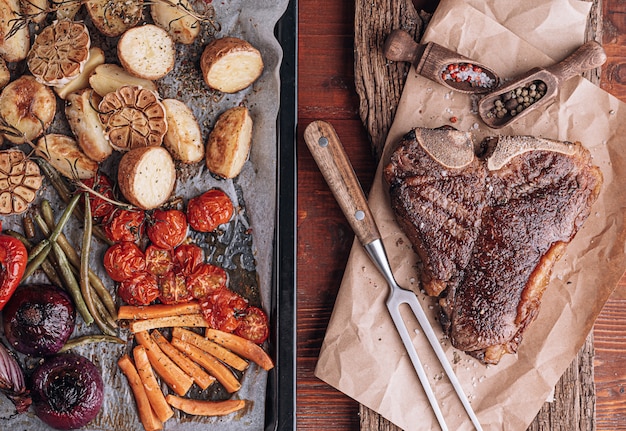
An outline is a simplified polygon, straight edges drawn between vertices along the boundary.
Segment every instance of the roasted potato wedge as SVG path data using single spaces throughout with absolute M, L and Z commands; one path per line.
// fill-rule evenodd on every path
M 7 62 L 18 62 L 25 59 L 30 48 L 30 34 L 28 26 L 23 26 L 18 29 L 13 27 L 21 22 L 19 18 L 20 8 L 19 0 L 0 0 L 0 56 Z M 13 30 L 15 33 L 9 36 Z
M 164 137 L 163 143 L 170 152 L 173 158 L 187 164 L 195 163 L 201 161 L 204 157 L 204 147 L 200 127 L 191 109 L 184 103 L 176 99 L 165 99 L 161 101 L 165 108 L 168 129 Z
M 41 156 L 46 158 L 51 165 L 55 168 L 63 175 L 72 179 L 85 179 L 95 176 L 98 168 L 98 164 L 87 156 L 80 148 L 74 139 L 65 135 L 53 133 L 42 136 L 37 142 L 36 147 L 37 153 Z
M 104 35 L 110 37 L 116 37 L 138 24 L 142 17 L 143 0 L 120 1 L 118 0 L 89 0 L 85 2 L 85 6 L 96 28 Z
M 155 2 L 151 4 L 150 11 L 155 24 L 166 30 L 176 43 L 189 44 L 193 43 L 199 35 L 201 27 L 201 23 L 188 12 L 193 10 L 191 4 L 186 0 L 179 0 L 174 4 L 169 4 L 165 2 Z
M 48 14 L 49 8 L 49 0 L 20 0 L 21 10 L 25 15 L 30 17 L 33 23 L 39 24 L 43 22 L 46 18 Z
M 32 141 L 43 133 L 52 123 L 56 109 L 56 97 L 51 89 L 35 80 L 31 75 L 24 75 L 11 82 L 0 92 L 0 115 L 16 132 L 23 134 L 19 137 L 12 133 L 4 133 L 5 138 L 14 143 L 23 143 L 27 140 Z
M 149 80 L 133 76 L 118 65 L 105 63 L 96 67 L 89 78 L 89 84 L 99 95 L 103 97 L 107 94 L 116 91 L 123 86 L 136 86 L 157 92 L 157 87 L 155 83 Z
M 77 140 L 79 146 L 88 157 L 97 162 L 100 162 L 108 158 L 112 154 L 113 149 L 109 142 L 105 137 L 104 132 L 104 127 L 101 122 L 97 111 L 97 107 L 102 98 L 92 89 L 86 88 L 68 95 L 65 110 L 66 117 L 73 133 Z
M 239 106 L 228 110 L 221 114 L 209 136 L 206 147 L 206 166 L 213 173 L 224 178 L 234 178 L 240 173 L 248 157 L 251 145 L 253 121 L 246 107 Z

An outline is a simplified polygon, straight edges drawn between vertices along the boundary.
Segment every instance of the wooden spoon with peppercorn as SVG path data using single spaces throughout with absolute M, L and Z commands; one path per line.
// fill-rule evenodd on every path
M 429 42 L 425 44 L 419 44 L 415 42 L 410 34 L 403 30 L 393 30 L 386 40 L 383 48 L 383 52 L 387 60 L 409 62 L 413 64 L 418 74 L 458 92 L 473 94 L 487 93 L 497 87 L 499 82 L 498 76 L 491 69 L 455 52 L 433 42 Z
M 584 44 L 562 61 L 546 68 L 534 68 L 516 78 L 509 84 L 500 88 L 481 99 L 478 105 L 479 114 L 483 121 L 491 128 L 501 128 L 526 115 L 532 111 L 543 107 L 549 102 L 556 97 L 560 85 L 565 81 L 585 71 L 601 66 L 608 59 L 601 45 L 595 41 L 590 41 Z

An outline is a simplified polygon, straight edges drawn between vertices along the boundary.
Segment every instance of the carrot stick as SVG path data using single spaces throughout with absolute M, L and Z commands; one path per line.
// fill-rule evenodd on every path
M 209 325 L 201 314 L 188 314 L 186 315 L 169 316 L 153 318 L 142 320 L 134 320 L 129 325 L 131 332 L 135 333 L 159 328 L 183 326 L 188 327 L 205 327 Z
M 154 370 L 173 391 L 182 396 L 185 395 L 193 384 L 193 379 L 176 365 L 170 358 L 166 356 L 152 339 L 146 331 L 142 331 L 135 334 L 136 341 L 145 348 L 149 360 Z
M 217 330 L 211 328 L 207 328 L 205 334 L 207 338 L 243 357 L 254 362 L 266 370 L 273 369 L 274 365 L 268 354 L 258 345 L 242 337 L 229 333 Z
M 131 320 L 148 319 L 153 318 L 193 314 L 200 314 L 200 305 L 196 302 L 187 302 L 189 303 L 165 305 L 167 304 L 161 304 L 145 306 L 136 306 L 124 305 L 119 307 L 118 314 L 118 319 Z
M 172 337 L 178 338 L 191 344 L 214 356 L 218 359 L 231 367 L 239 371 L 243 371 L 249 366 L 248 362 L 220 345 L 212 341 L 207 339 L 200 335 L 191 331 L 178 327 L 173 329 Z
M 133 355 L 138 373 L 151 406 L 155 414 L 160 421 L 164 422 L 173 416 L 174 412 L 166 400 L 157 381 L 147 355 L 146 350 L 143 346 L 139 345 L 133 349 Z
M 207 373 L 196 363 L 190 359 L 184 354 L 170 343 L 157 329 L 151 332 L 151 336 L 156 343 L 163 352 L 184 371 L 193 378 L 194 382 L 203 390 L 207 389 L 215 380 L 215 378 Z
M 153 411 L 138 373 L 129 356 L 125 353 L 118 361 L 118 366 L 126 377 L 133 392 L 141 423 L 146 431 L 158 431 L 163 429 L 163 424 L 156 416 Z
M 184 412 L 192 415 L 215 416 L 220 416 L 229 414 L 235 412 L 244 408 L 246 404 L 245 400 L 234 400 L 216 401 L 198 400 L 178 397 L 170 394 L 166 398 L 170 405 Z
M 240 383 L 230 369 L 229 369 L 213 356 L 190 344 L 178 338 L 172 338 L 172 345 L 185 353 L 217 379 L 230 394 L 242 388 Z

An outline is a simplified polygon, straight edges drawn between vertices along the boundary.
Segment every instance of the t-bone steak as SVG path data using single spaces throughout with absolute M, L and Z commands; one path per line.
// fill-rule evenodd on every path
M 410 240 L 423 264 L 421 279 L 424 290 L 430 295 L 439 297 L 442 325 L 454 346 L 489 364 L 497 364 L 505 353 L 515 353 L 522 339 L 523 332 L 536 317 L 542 296 L 550 278 L 552 268 L 587 217 L 600 192 L 602 177 L 600 170 L 592 165 L 589 151 L 580 144 L 523 136 L 501 136 L 488 139 L 489 155 L 480 158 L 476 156 L 471 134 L 457 130 L 416 128 L 404 136 L 392 153 L 384 171 L 397 221 Z

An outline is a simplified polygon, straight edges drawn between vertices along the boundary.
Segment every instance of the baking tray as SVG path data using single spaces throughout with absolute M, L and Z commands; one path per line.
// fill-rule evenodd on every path
M 295 169 L 296 67 L 297 1 L 287 2 L 286 10 L 274 29 L 274 36 L 280 44 L 281 51 L 278 56 L 272 56 L 272 62 L 279 61 L 280 109 L 276 106 L 277 115 L 276 124 L 265 123 L 263 129 L 276 131 L 276 147 L 272 154 L 255 154 L 263 161 L 275 162 L 276 189 L 267 192 L 273 199 L 268 206 L 275 214 L 275 226 L 268 226 L 265 219 L 260 229 L 269 234 L 262 234 L 262 241 L 254 245 L 258 248 L 271 247 L 271 268 L 266 272 L 267 265 L 263 262 L 261 278 L 271 278 L 271 281 L 261 283 L 261 288 L 271 292 L 262 295 L 264 304 L 270 315 L 271 333 L 268 349 L 275 362 L 275 367 L 264 379 L 263 374 L 253 373 L 251 379 L 262 384 L 261 388 L 266 391 L 265 406 L 261 408 L 261 420 L 253 422 L 266 430 L 286 430 L 295 429 L 295 222 Z M 4 398 L 1 404 L 0 428 L 49 429 L 34 417 L 30 420 L 21 414 L 21 419 L 9 416 Z M 184 99 L 199 118 L 215 117 L 220 108 L 215 104 L 202 104 L 192 97 Z M 239 195 L 252 181 L 272 177 L 266 172 L 257 177 L 255 172 L 242 176 L 242 183 L 231 189 L 232 195 Z M 229 24 L 244 33 L 242 37 L 246 38 L 246 29 L 254 28 L 254 17 L 244 11 L 237 21 Z M 215 421 L 218 427 L 191 422 L 181 425 L 180 429 L 207 430 L 236 426 L 225 421 Z M 168 97 L 195 91 L 192 82 L 179 87 L 174 82 L 164 90 Z M 257 110 L 263 109 L 268 101 L 253 102 L 260 93 L 251 91 L 249 96 Z M 107 423 L 121 425 L 125 430 L 129 425 L 123 415 L 107 421 Z M 254 6 L 259 10 L 271 10 L 275 5 L 269 0 L 265 0 Z M 84 428 L 98 430 L 110 428 L 100 423 L 92 423 Z M 227 96 L 220 101 L 232 104 L 240 103 L 235 96 Z M 258 227 L 254 221 L 259 219 L 259 210 L 251 221 L 251 228 Z M 205 121 L 201 126 L 205 137 L 210 124 Z M 166 423 L 166 429 L 179 429 L 175 424 Z M 256 38 L 256 31 L 249 30 L 248 36 Z M 110 410 L 106 414 L 119 415 Z M 249 172 L 257 171 L 248 166 Z M 251 429 L 248 423 L 244 428 Z M 93 351 L 87 357 L 97 353 Z
M 275 239 L 274 272 L 272 286 L 274 290 L 271 311 L 273 354 L 276 366 L 269 374 L 268 381 L 265 431 L 280 430 L 296 430 L 296 284 L 296 201 L 297 181 L 295 144 L 296 140 L 297 106 L 297 0 L 291 0 L 285 13 L 278 23 L 275 34 L 283 49 L 283 56 L 280 72 L 281 90 L 277 132 L 278 138 L 277 226 Z

